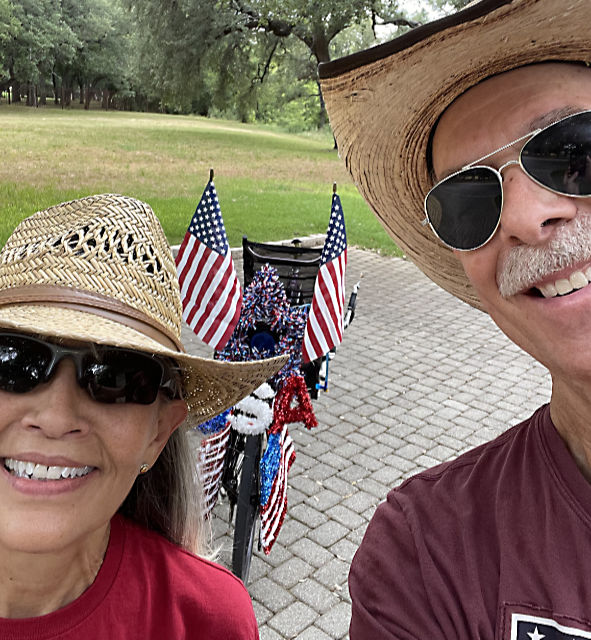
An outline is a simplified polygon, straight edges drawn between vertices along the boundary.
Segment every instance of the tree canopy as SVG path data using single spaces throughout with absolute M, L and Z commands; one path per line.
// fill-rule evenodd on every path
M 370 46 L 426 21 L 428 10 L 446 12 L 462 7 L 468 0 L 423 0 L 424 6 L 417 10 L 415 0 L 297 0 L 0 0 L 0 91 L 11 89 L 12 98 L 17 101 L 23 96 L 31 106 L 44 103 L 49 95 L 60 106 L 67 106 L 75 95 L 87 108 L 93 98 L 101 99 L 105 107 L 152 109 L 276 122 L 295 129 L 323 126 L 325 118 L 316 72 L 318 63 Z

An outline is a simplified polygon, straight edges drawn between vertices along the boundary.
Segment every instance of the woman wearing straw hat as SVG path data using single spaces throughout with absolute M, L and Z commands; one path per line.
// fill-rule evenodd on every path
M 352 599 L 351 639 L 437 639 L 526 640 L 591 638 L 591 243 L 591 186 L 586 176 L 591 149 L 591 3 L 587 0 L 483 0 L 452 16 L 413 30 L 388 44 L 321 67 L 323 94 L 339 148 L 360 190 L 397 243 L 431 279 L 462 300 L 488 312 L 508 337 L 548 368 L 552 378 L 552 401 L 497 439 L 436 468 L 413 477 L 392 492 L 374 516 L 352 566 L 349 581 Z
M 18 226 L 0 253 L 0 567 L 0 637 L 16 639 L 141 638 L 258 638 L 252 607 L 243 585 L 226 570 L 191 553 L 204 551 L 184 422 L 199 423 L 228 408 L 274 373 L 283 362 L 279 359 L 256 363 L 228 364 L 186 355 L 180 341 L 181 308 L 174 261 L 159 223 L 148 205 L 128 197 L 103 195 L 62 204 L 33 215 Z

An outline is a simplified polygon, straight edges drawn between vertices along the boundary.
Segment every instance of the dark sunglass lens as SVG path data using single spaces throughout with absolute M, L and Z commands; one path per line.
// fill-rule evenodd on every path
M 591 195 L 591 112 L 585 112 L 567 118 L 550 126 L 539 133 L 526 143 L 521 154 L 522 165 L 527 173 L 535 180 L 544 186 L 563 194 L 586 196 Z
M 18 393 L 24 393 L 32 390 L 39 384 L 46 381 L 48 368 L 52 360 L 52 353 L 50 348 L 37 340 L 23 336 L 4 334 L 0 334 L 0 390 Z
M 97 401 L 105 403 L 129 402 L 141 404 L 150 404 L 156 400 L 162 378 L 162 367 L 158 361 L 142 354 L 121 349 L 99 350 L 97 358 L 88 357 L 84 365 L 83 383 L 88 389 L 92 397 Z
M 495 172 L 485 167 L 473 167 L 465 170 L 444 180 L 433 188 L 426 199 L 425 208 L 430 223 L 443 242 L 456 249 L 467 250 L 478 248 L 490 238 L 498 225 L 502 204 L 502 190 L 499 178 Z

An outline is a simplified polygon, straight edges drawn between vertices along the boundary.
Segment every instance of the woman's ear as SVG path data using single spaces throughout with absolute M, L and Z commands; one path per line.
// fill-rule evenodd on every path
M 184 421 L 188 413 L 188 408 L 186 402 L 181 399 L 177 399 L 171 400 L 163 398 L 159 398 L 158 419 L 158 427 L 157 432 L 150 446 L 154 459 L 152 463 L 153 464 L 172 434 Z

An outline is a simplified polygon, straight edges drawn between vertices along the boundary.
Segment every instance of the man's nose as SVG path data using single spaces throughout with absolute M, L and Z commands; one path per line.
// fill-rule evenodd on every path
M 34 402 L 25 419 L 25 426 L 31 429 L 36 429 L 42 432 L 47 438 L 60 438 L 66 436 L 86 433 L 89 427 L 88 420 L 90 415 L 88 403 L 92 402 L 89 395 L 77 384 L 75 364 L 69 358 L 65 358 L 58 365 L 49 381 L 39 386 L 31 396 Z
M 503 206 L 500 224 L 499 233 L 512 244 L 542 245 L 550 240 L 558 227 L 575 217 L 577 212 L 577 199 L 555 193 L 539 185 L 527 176 L 518 164 L 511 164 L 503 168 Z

